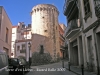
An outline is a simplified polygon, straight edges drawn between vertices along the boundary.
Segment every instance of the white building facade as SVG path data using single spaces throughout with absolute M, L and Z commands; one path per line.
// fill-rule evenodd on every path
M 27 27 L 23 22 L 19 22 L 17 26 L 15 26 L 12 28 L 13 32 L 12 33 L 12 51 L 14 48 L 14 57 L 18 58 L 19 57 L 25 57 L 28 62 L 29 56 L 29 52 L 28 43 L 30 42 L 31 44 L 31 24 L 27 24 L 29 25 Z M 14 27 L 15 27 L 15 28 L 14 29 Z M 13 34 L 14 33 L 16 34 Z M 30 55 L 31 57 L 31 54 Z
M 17 38 L 17 27 L 19 26 L 12 26 L 12 36 L 11 49 L 11 57 L 14 58 L 15 56 L 15 42 Z

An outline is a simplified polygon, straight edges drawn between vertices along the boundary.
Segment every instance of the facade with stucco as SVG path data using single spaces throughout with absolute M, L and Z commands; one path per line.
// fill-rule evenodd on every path
M 66 31 L 65 37 L 66 37 L 69 53 L 69 60 L 72 65 L 80 66 L 81 68 L 81 65 L 84 65 L 84 68 L 90 71 L 92 71 L 96 72 L 100 74 L 99 71 L 100 73 L 100 48 L 99 44 L 100 46 L 99 40 L 100 42 L 100 18 L 99 20 L 100 16 L 100 1 L 98 0 L 97 1 L 93 0 L 71 0 L 73 1 L 68 0 L 67 2 L 66 0 L 64 12 L 65 16 L 67 16 L 68 22 L 68 26 L 70 26 L 66 28 L 68 28 Z M 80 26 L 79 28 L 75 27 L 77 28 L 72 27 L 76 24 L 71 23 L 69 22 L 73 21 L 71 20 L 76 18 L 73 16 L 73 17 L 71 16 L 76 14 L 75 12 L 78 11 L 77 13 L 78 13 L 79 22 Z M 69 11 L 69 9 L 71 9 L 70 5 L 71 6 L 73 6 L 72 11 Z
M 9 55 L 10 58 L 11 56 L 11 40 L 12 28 L 12 24 L 6 12 L 3 7 L 4 6 L 0 6 L 0 49 L 5 50 L 8 55 Z
M 10 57 L 14 58 L 15 56 L 15 58 L 22 57 L 26 58 L 27 61 L 29 61 L 29 50 L 28 43 L 30 42 L 31 44 L 31 36 L 32 38 L 31 33 L 31 24 L 28 24 L 27 26 L 23 23 L 25 22 L 18 22 L 18 25 L 12 26 L 12 43 L 11 50 L 12 56 Z M 30 52 L 30 58 L 31 56 L 31 50 Z
M 11 57 L 14 58 L 15 56 L 15 42 L 17 38 L 17 27 L 19 26 L 12 26 L 12 35 L 11 48 Z

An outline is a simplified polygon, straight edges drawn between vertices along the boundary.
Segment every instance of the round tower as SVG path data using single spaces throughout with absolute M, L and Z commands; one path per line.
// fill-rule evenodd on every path
M 59 36 L 58 25 L 58 17 L 59 13 L 57 9 L 54 5 L 48 4 L 41 4 L 34 6 L 32 9 L 31 15 L 32 17 L 32 27 L 31 31 L 32 29 L 32 35 L 33 33 L 32 38 L 32 47 L 33 51 L 32 49 L 33 53 L 35 51 L 40 51 L 41 45 L 43 46 L 44 50 L 44 52 L 48 52 L 49 53 L 54 57 L 56 57 L 57 53 L 57 51 L 58 51 L 60 50 L 58 46 L 59 46 L 59 41 L 58 41 L 59 39 L 58 34 Z

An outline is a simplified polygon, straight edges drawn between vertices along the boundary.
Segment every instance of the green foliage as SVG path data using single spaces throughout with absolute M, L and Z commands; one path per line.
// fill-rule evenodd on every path
M 51 62 L 52 58 L 50 54 L 49 53 L 45 53 L 41 54 L 38 52 L 34 52 L 32 55 L 32 64 L 33 66 L 37 65 L 41 65 L 48 64 Z

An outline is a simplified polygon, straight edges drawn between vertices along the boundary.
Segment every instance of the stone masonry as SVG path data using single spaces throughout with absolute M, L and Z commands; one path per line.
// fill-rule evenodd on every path
M 59 31 L 58 24 L 59 26 L 58 21 L 58 17 L 59 13 L 57 9 L 54 5 L 48 4 L 41 4 L 34 6 L 32 9 L 31 15 L 32 17 L 32 45 L 31 49 L 32 47 L 32 52 L 39 52 L 42 44 L 43 47 L 44 49 L 45 54 L 46 53 L 50 53 L 50 55 L 54 58 L 52 59 L 57 59 L 55 58 L 59 57 L 60 48 L 59 45 Z

